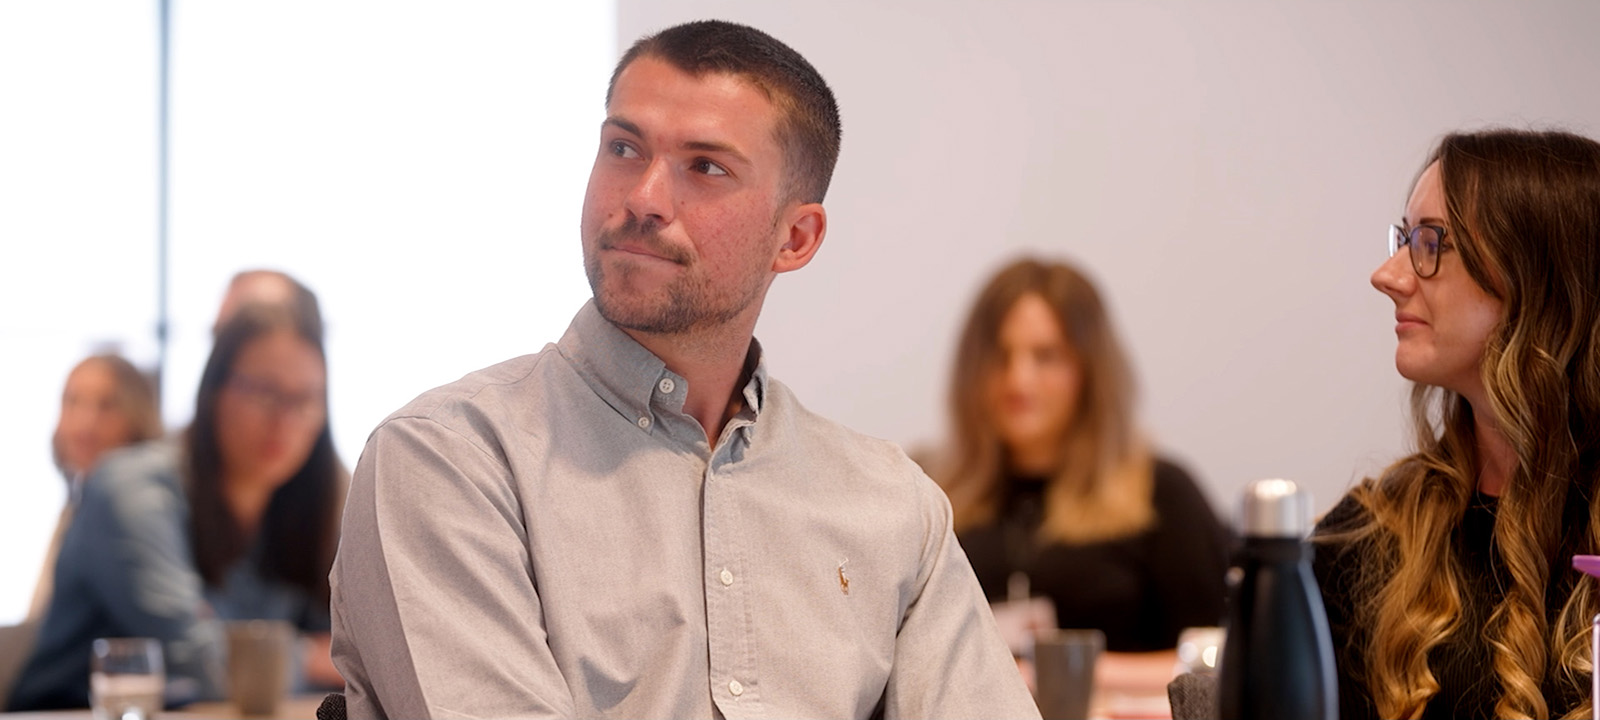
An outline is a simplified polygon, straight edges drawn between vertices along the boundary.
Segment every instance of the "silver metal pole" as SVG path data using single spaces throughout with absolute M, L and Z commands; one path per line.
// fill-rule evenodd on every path
M 169 200 L 169 169 L 170 151 L 169 144 L 171 4 L 170 0 L 158 0 L 159 7 L 158 112 L 158 177 L 157 187 L 158 303 L 156 328 L 157 360 L 155 371 L 156 398 L 158 411 L 161 407 L 168 353 L 170 323 L 168 302 L 169 298 L 168 218 Z

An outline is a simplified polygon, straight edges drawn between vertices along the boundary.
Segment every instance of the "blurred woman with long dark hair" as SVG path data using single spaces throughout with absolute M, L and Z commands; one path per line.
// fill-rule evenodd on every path
M 326 364 L 321 319 L 314 304 L 244 306 L 221 327 L 201 380 L 193 423 L 175 442 L 153 442 L 107 455 L 86 483 L 77 515 L 63 541 L 55 573 L 56 591 L 40 631 L 37 646 L 11 694 L 10 707 L 15 710 L 85 706 L 88 702 L 90 644 L 97 637 L 152 637 L 162 640 L 169 681 L 169 701 L 220 697 L 223 642 L 217 620 L 272 619 L 292 621 L 307 639 L 298 665 L 308 685 L 338 685 L 328 652 L 328 574 L 336 546 L 339 509 L 348 474 L 334 451 L 327 416 Z

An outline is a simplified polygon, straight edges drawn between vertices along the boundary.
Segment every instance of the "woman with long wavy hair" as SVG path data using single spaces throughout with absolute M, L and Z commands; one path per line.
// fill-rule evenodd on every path
M 940 457 L 928 458 L 927 466 L 950 496 L 958 536 L 990 601 L 1024 600 L 1023 608 L 1045 601 L 1061 627 L 1102 629 L 1109 654 L 1101 672 L 1103 685 L 1162 687 L 1170 679 L 1179 632 L 1186 627 L 1218 625 L 1223 611 L 1227 536 L 1193 479 L 1179 466 L 1155 455 L 1135 427 L 1133 375 L 1097 289 L 1083 273 L 1065 262 L 1022 257 L 1001 269 L 980 293 L 962 331 L 950 391 L 953 432 Z M 1026 654 L 1026 640 L 1012 639 L 1014 650 Z
M 1339 657 L 1341 708 L 1345 718 L 1588 717 L 1591 619 L 1600 611 L 1593 581 L 1571 569 L 1572 555 L 1600 553 L 1600 319 L 1600 143 L 1560 131 L 1491 130 L 1447 135 L 1438 143 L 1415 182 L 1401 224 L 1390 230 L 1391 257 L 1372 275 L 1372 284 L 1396 303 L 1397 370 L 1411 382 L 1416 451 L 1356 486 L 1319 524 L 1316 565 Z

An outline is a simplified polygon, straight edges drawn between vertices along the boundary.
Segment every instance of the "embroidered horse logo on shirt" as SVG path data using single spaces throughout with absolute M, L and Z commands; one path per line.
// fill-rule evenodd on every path
M 839 584 L 843 594 L 848 595 L 849 591 L 850 581 L 845 572 L 845 566 L 848 561 L 848 558 L 839 561 L 837 572 Z

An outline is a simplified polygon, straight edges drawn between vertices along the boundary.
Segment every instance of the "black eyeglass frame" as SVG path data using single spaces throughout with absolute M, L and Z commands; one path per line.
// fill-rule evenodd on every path
M 1432 268 L 1424 272 L 1423 262 L 1428 253 L 1409 252 L 1412 267 L 1418 277 L 1424 279 L 1430 278 L 1437 274 L 1441 265 L 1439 256 L 1452 247 L 1446 244 L 1447 228 L 1436 225 L 1416 225 L 1408 231 L 1398 225 L 1390 225 L 1388 237 L 1389 256 L 1393 257 L 1403 247 L 1415 247 L 1415 235 L 1420 230 L 1427 229 L 1437 234 L 1436 244 L 1431 254 Z

